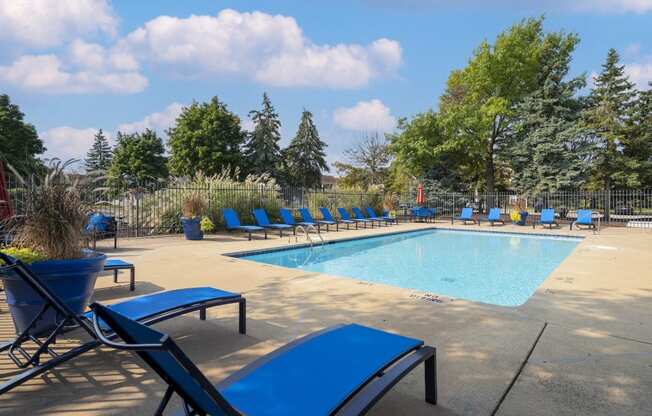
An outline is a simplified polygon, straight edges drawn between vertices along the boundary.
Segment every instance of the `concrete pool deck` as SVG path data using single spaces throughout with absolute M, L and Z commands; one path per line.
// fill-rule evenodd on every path
M 129 292 L 126 273 L 115 286 L 110 275 L 98 278 L 94 299 L 105 303 L 165 289 L 208 285 L 245 294 L 248 305 L 248 335 L 237 334 L 236 306 L 212 308 L 205 323 L 192 314 L 157 325 L 163 331 L 170 333 L 212 381 L 217 381 L 261 355 L 301 335 L 340 322 L 356 322 L 423 339 L 438 349 L 439 406 L 434 407 L 424 403 L 422 369 L 418 369 L 396 386 L 369 414 L 376 415 L 630 415 L 652 414 L 652 234 L 651 230 L 604 228 L 599 232 L 536 229 L 537 233 L 586 236 L 571 255 L 547 278 L 528 302 L 519 307 L 502 307 L 454 299 L 383 285 L 260 264 L 222 255 L 234 252 L 288 246 L 288 237 L 248 240 L 242 235 L 215 234 L 199 242 L 186 241 L 177 236 L 120 240 L 118 250 L 106 249 L 107 254 L 135 263 L 137 270 L 136 292 Z M 153 414 L 165 388 L 160 379 L 133 355 L 101 347 L 0 397 L 0 414 L 133 415 Z M 440 222 L 433 224 L 402 224 L 398 226 L 324 233 L 327 240 L 430 227 L 451 228 L 450 223 Z M 532 232 L 532 227 L 456 225 L 452 228 L 503 232 Z M 10 339 L 14 329 L 5 306 L 0 311 L 0 339 Z M 0 359 L 0 374 L 8 374 L 16 369 L 4 355 Z M 60 344 L 77 342 L 72 332 L 70 340 Z

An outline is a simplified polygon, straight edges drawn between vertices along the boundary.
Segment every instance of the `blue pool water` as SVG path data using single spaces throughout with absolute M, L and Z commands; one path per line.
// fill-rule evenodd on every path
M 362 239 L 352 240 L 308 248 L 291 249 L 247 255 L 241 258 L 264 263 L 397 286 L 452 297 L 506 306 L 517 306 L 525 303 L 543 281 L 572 251 L 581 240 L 568 238 L 515 234 L 441 230 L 426 230 Z

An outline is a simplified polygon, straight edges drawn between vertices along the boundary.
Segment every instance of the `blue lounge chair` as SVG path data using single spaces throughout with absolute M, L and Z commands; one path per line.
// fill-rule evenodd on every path
M 577 217 L 575 221 L 570 224 L 571 231 L 574 225 L 579 229 L 579 226 L 585 226 L 588 228 L 595 230 L 597 229 L 594 221 L 593 223 L 593 211 L 588 209 L 581 209 L 576 211 Z
M 387 224 L 394 224 L 397 222 L 393 219 L 388 217 L 382 216 L 378 216 L 375 212 L 372 207 L 367 207 L 366 209 L 368 217 L 371 219 L 378 219 L 385 222 Z
M 465 207 L 464 209 L 463 207 L 460 216 L 455 218 L 451 218 L 451 223 L 453 224 L 455 220 L 462 221 L 464 225 L 468 223 L 466 222 L 471 222 L 476 225 L 477 221 L 473 218 L 473 208 L 469 207 Z
M 431 209 L 423 207 L 412 207 L 411 210 L 411 215 L 413 219 L 417 220 L 422 220 L 427 223 L 429 220 L 435 220 L 436 209 L 434 208 Z
M 339 224 L 335 221 L 330 221 L 325 219 L 323 220 L 314 220 L 308 208 L 301 208 L 298 210 L 302 218 L 305 223 L 317 223 L 318 229 L 322 225 L 326 225 L 327 229 L 327 233 L 329 230 L 329 226 L 334 225 L 336 226 L 336 231 L 339 231 Z
M 360 223 L 364 225 L 364 228 L 366 228 L 366 223 L 370 223 L 373 229 L 373 227 L 374 222 L 373 221 L 366 218 L 351 218 L 345 208 L 341 207 L 340 206 L 337 210 L 342 220 L 353 221 L 357 223 Z
M 42 316 L 47 310 L 56 311 L 62 324 L 45 334 L 40 334 L 40 343 L 35 350 L 26 351 L 22 344 L 33 346 L 30 331 L 38 319 L 13 340 L 0 344 L 0 352 L 7 354 L 22 371 L 10 378 L 4 380 L 0 386 L 0 395 L 84 353 L 101 345 L 91 324 L 93 311 L 77 316 L 65 302 L 22 262 L 0 252 L 0 273 L 13 273 L 22 279 L 39 296 L 44 300 L 47 306 L 38 316 Z M 239 294 L 208 287 L 198 287 L 165 291 L 142 296 L 114 304 L 109 307 L 145 325 L 150 325 L 199 310 L 199 318 L 205 321 L 207 308 L 236 303 L 239 305 L 239 333 L 246 334 L 246 299 Z M 61 348 L 55 348 L 56 341 L 70 330 L 77 328 L 83 329 L 91 337 L 89 341 L 65 351 Z M 59 350 L 54 355 L 53 349 Z
M 380 227 L 382 225 L 384 221 L 382 219 L 378 218 L 366 218 L 362 211 L 359 207 L 352 207 L 352 211 L 354 215 L 355 219 L 362 220 L 360 219 L 365 219 L 371 221 L 372 221 L 372 228 L 374 222 L 377 222 Z
M 264 227 L 249 225 L 241 225 L 237 214 L 234 209 L 228 208 L 223 208 L 223 217 L 225 222 L 226 228 L 229 232 L 233 231 L 237 231 L 244 232 L 248 234 L 248 239 L 251 240 L 253 232 L 264 232 L 265 239 L 267 239 L 267 231 Z
M 258 226 L 265 228 L 278 230 L 280 237 L 283 237 L 283 230 L 292 230 L 296 234 L 295 228 L 292 225 L 275 223 L 271 223 L 269 219 L 265 210 L 261 208 L 253 210 L 253 215 L 256 222 Z
M 505 224 L 504 220 L 501 217 L 501 212 L 500 208 L 491 208 L 488 215 L 486 220 L 492 225 L 490 226 L 494 226 L 494 223 L 498 222 L 502 224 L 503 225 Z
M 328 208 L 323 207 L 319 208 L 319 209 L 324 220 L 333 222 L 337 222 L 342 224 L 346 224 L 348 231 L 350 224 L 355 224 L 356 229 L 358 228 L 357 226 L 357 222 L 350 220 L 340 219 L 338 220 L 333 217 Z
M 114 283 L 118 283 L 118 274 L 120 270 L 130 270 L 130 291 L 135 291 L 135 267 L 133 264 L 120 259 L 107 259 L 104 265 L 104 271 L 113 271 Z
M 542 210 L 540 216 L 539 223 L 543 228 L 547 224 L 551 229 L 553 225 L 558 227 L 561 225 L 556 221 L 556 217 L 554 209 L 550 208 L 546 208 Z M 533 228 L 535 228 L 535 224 L 533 221 Z
M 95 314 L 94 325 L 99 337 L 107 346 L 118 349 L 134 351 L 169 385 L 155 414 L 162 415 L 174 393 L 182 398 L 184 414 L 203 415 L 295 416 L 316 415 L 363 415 L 401 379 L 423 362 L 425 369 L 425 400 L 433 405 L 437 404 L 436 370 L 436 350 L 417 339 L 410 338 L 355 324 L 336 326 L 313 333 L 290 343 L 262 357 L 213 385 L 174 341 L 166 334 L 140 324 L 101 304 L 95 303 L 91 306 Z M 117 342 L 104 335 L 100 319 L 124 341 Z
M 320 232 L 320 228 L 318 223 L 314 222 L 307 222 L 303 221 L 299 222 L 295 221 L 294 216 L 291 210 L 286 208 L 280 208 L 280 214 L 281 218 L 285 224 L 290 225 L 294 227 L 301 226 L 306 228 L 306 232 L 309 227 L 315 227 L 317 230 L 317 232 Z

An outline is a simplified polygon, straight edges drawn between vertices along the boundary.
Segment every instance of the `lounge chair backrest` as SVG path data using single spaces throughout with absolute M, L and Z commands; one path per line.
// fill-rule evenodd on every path
M 309 223 L 313 223 L 315 222 L 308 208 L 300 208 L 299 210 L 300 214 L 302 217 L 303 221 Z
M 366 207 L 367 215 L 371 218 L 376 218 L 378 217 L 372 207 Z
M 469 207 L 462 208 L 460 218 L 467 219 L 471 219 L 473 214 L 473 209 L 470 207 Z
M 584 209 L 579 209 L 581 210 L 577 210 L 577 223 L 582 224 L 591 224 L 593 223 L 592 218 L 593 213 L 592 210 Z
M 339 214 L 342 220 L 350 220 L 350 218 L 349 214 L 345 208 L 341 207 L 340 207 L 338 208 L 337 209 Z
M 488 218 L 489 221 L 493 221 L 500 220 L 501 213 L 500 212 L 500 208 L 491 208 L 489 213 Z
M 234 209 L 230 208 L 224 208 L 223 211 L 223 215 L 227 229 L 232 229 L 239 228 L 241 225 L 237 214 Z
M 356 219 L 366 219 L 366 218 L 363 214 L 360 208 L 356 207 L 353 207 L 352 210 Z
M 196 410 L 213 415 L 226 415 L 224 407 L 231 408 L 226 401 L 194 364 L 167 335 L 132 320 L 102 305 L 96 303 L 90 306 L 101 320 L 127 344 L 122 344 L 125 348 L 133 350 L 167 382 L 174 388 L 175 392 Z M 160 348 L 145 348 L 145 345 L 160 345 Z
M 262 226 L 269 226 L 270 222 L 265 210 L 261 208 L 257 209 L 254 209 L 253 212 L 254 217 L 257 224 L 257 225 Z
M 294 217 L 292 213 L 289 209 L 285 208 L 281 208 L 280 211 L 280 215 L 283 222 L 288 225 L 295 225 L 295 222 Z
M 335 220 L 330 212 L 328 208 L 322 207 L 319 208 L 319 209 L 324 220 L 329 221 L 335 222 Z
M 543 223 L 550 223 L 554 222 L 555 216 L 555 214 L 554 209 L 550 208 L 546 208 L 541 211 L 541 217 L 540 221 Z

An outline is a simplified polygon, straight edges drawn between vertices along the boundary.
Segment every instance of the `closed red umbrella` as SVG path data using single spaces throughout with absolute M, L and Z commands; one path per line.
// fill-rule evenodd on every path
M 421 206 L 425 205 L 425 194 L 424 189 L 422 184 L 419 184 L 417 189 L 416 204 Z
M 7 187 L 3 163 L 0 160 L 0 221 L 10 218 L 13 215 L 11 203 Z

